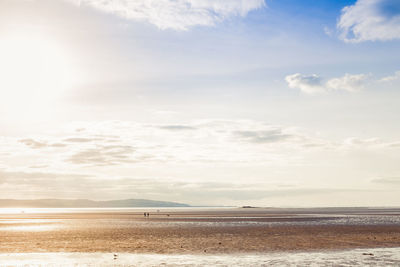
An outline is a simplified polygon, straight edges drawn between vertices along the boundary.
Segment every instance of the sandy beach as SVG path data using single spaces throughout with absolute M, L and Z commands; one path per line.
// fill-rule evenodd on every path
M 77 212 L 7 213 L 0 214 L 0 253 L 63 252 L 108 252 L 131 253 L 183 254 L 210 254 L 276 252 L 309 252 L 325 250 L 337 250 L 363 248 L 393 248 L 400 247 L 400 209 L 244 209 L 240 208 L 210 209 L 191 209 L 147 209 L 150 213 L 149 219 L 143 216 L 143 210 L 129 210 Z

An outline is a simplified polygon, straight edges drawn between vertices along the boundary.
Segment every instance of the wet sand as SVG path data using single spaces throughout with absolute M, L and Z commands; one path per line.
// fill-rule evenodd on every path
M 0 253 L 61 252 L 110 252 L 176 254 L 190 254 L 205 253 L 209 254 L 234 253 L 253 253 L 264 252 L 338 250 L 360 248 L 379 248 L 400 247 L 400 209 L 233 209 L 215 209 L 161 210 L 149 209 L 150 217 L 145 219 L 142 211 L 105 211 L 55 213 L 0 214 Z
M 24 253 L 4 254 L 0 253 L 0 266 L 11 266 L 100 266 L 121 266 L 125 267 L 132 266 L 198 266 L 236 266 L 240 267 L 255 266 L 361 266 L 399 266 L 400 262 L 400 249 L 394 248 L 381 248 L 377 249 L 369 249 L 367 254 L 364 249 L 358 249 L 341 251 L 319 252 L 280 252 L 249 254 L 219 254 L 150 254 L 114 253 Z

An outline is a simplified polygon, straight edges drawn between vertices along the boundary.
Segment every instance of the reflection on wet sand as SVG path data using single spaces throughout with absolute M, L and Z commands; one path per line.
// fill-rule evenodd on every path
M 27 232 L 32 231 L 52 231 L 57 229 L 61 225 L 54 223 L 12 223 L 14 224 L 4 225 L 0 226 L 0 231 L 23 231 Z
M 297 252 L 286 252 L 255 254 L 237 254 L 233 255 L 221 254 L 185 254 L 181 255 L 175 254 L 166 255 L 156 254 L 105 253 L 32 253 L 4 254 L 0 253 L 0 265 L 13 266 L 87 266 L 197 266 L 305 266 L 399 266 L 400 262 L 400 249 L 396 248 L 388 248 L 380 249 L 358 249 L 339 251 Z

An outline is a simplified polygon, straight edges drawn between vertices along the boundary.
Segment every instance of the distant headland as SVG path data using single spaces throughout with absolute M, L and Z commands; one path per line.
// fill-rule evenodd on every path
M 146 207 L 190 207 L 190 205 L 181 203 L 173 202 L 161 201 L 142 199 L 109 200 L 107 201 L 97 201 L 85 199 L 32 199 L 28 200 L 10 199 L 0 199 L 0 208 L 113 208 Z

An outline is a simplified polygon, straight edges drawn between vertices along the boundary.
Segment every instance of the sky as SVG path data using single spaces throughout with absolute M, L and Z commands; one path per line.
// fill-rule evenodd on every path
M 400 104 L 400 2 L 395 0 L 104 0 L 0 0 L 0 198 L 84 198 L 96 200 L 139 198 L 180 202 L 196 205 L 245 205 L 286 207 L 307 206 L 400 206 Z

